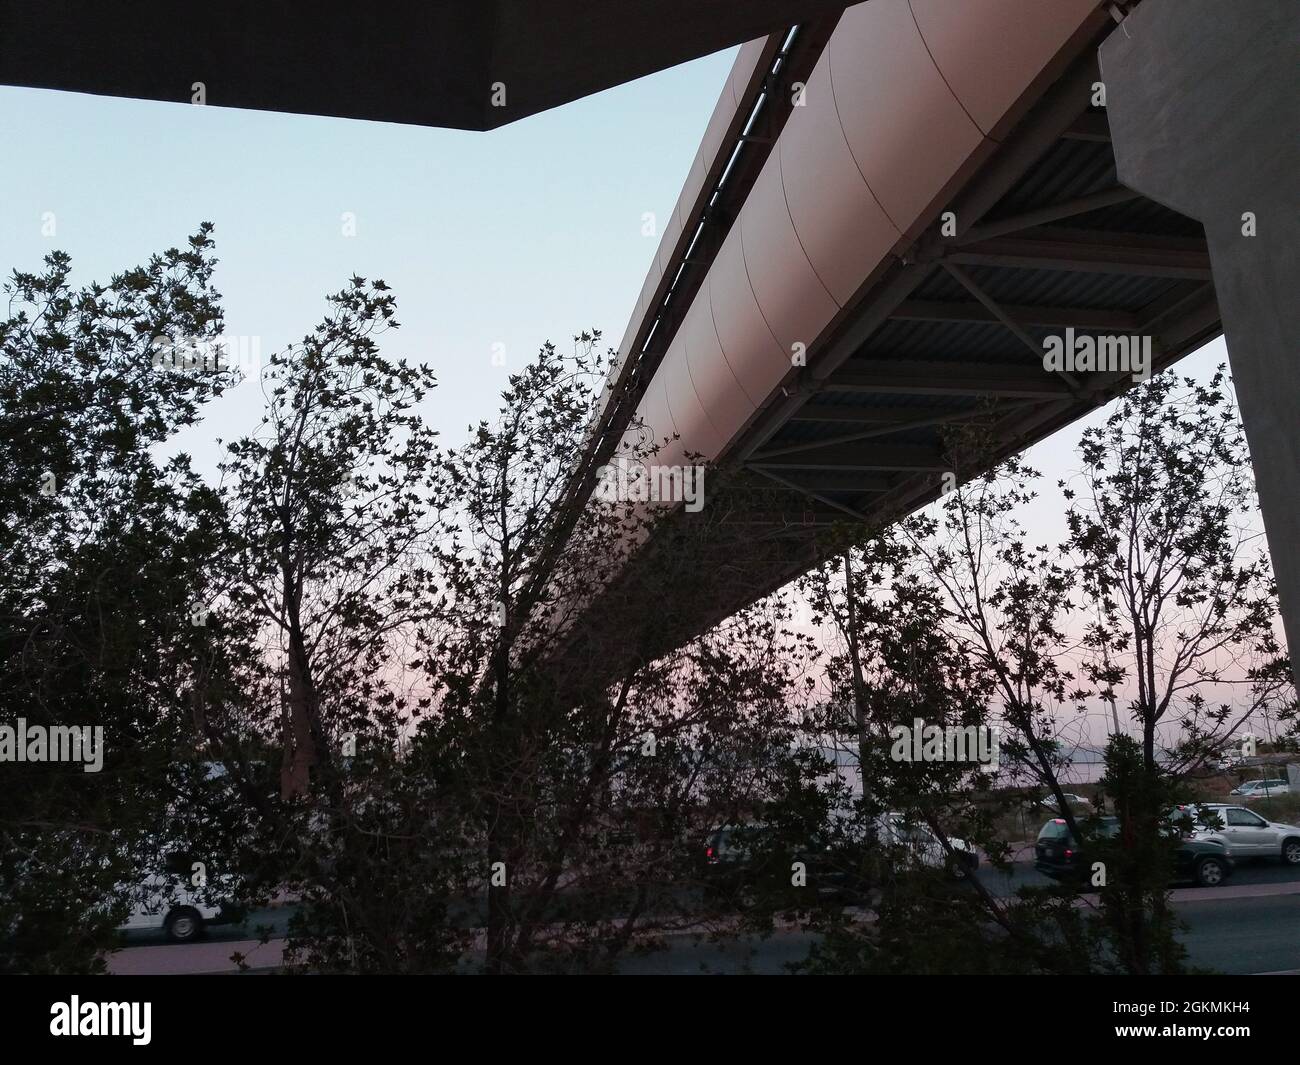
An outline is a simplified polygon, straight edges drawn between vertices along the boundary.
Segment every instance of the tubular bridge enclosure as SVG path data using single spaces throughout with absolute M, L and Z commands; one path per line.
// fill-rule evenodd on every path
M 637 302 L 574 483 L 587 488 L 594 471 L 636 435 L 634 414 L 663 444 L 653 463 L 685 466 L 696 454 L 771 486 L 779 503 L 764 513 L 710 518 L 711 566 L 725 565 L 734 579 L 677 603 L 665 645 L 687 638 L 791 579 L 815 562 L 819 534 L 837 521 L 887 522 L 934 499 L 953 463 L 941 444 L 946 427 L 972 418 L 990 422 L 998 458 L 1020 450 L 1111 399 L 1133 383 L 1131 373 L 1055 373 L 1043 367 L 1043 340 L 1050 334 L 1149 336 L 1157 371 L 1222 332 L 1202 224 L 1119 185 L 1098 72 L 1097 49 L 1135 5 L 1081 0 L 871 0 L 743 46 L 717 103 Z

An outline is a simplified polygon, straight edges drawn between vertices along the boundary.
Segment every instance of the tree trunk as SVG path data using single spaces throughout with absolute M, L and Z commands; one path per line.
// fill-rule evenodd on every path
M 307 795 L 310 789 L 312 768 L 319 762 L 314 735 L 317 711 L 317 700 L 299 615 L 299 603 L 287 569 L 284 576 L 284 613 L 289 622 L 288 689 L 282 729 L 283 755 L 281 774 L 281 798 L 287 800 Z
M 847 636 L 853 675 L 853 704 L 859 751 L 859 773 L 863 801 L 867 796 L 867 783 L 865 772 L 870 754 L 869 738 L 865 702 L 865 688 L 858 642 L 856 600 L 852 575 L 851 552 L 847 550 L 844 554 L 846 588 Z
M 487 827 L 488 893 L 486 972 L 492 975 L 503 975 L 508 969 L 510 922 L 511 918 L 510 867 L 515 838 L 513 783 L 511 777 L 514 745 L 510 733 L 510 657 L 504 630 L 494 665 L 495 680 L 488 757 L 490 769 L 489 818 Z M 505 874 L 500 884 L 495 883 L 502 868 Z

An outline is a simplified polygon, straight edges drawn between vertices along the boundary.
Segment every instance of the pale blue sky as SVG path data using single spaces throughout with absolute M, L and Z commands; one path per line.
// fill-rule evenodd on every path
M 468 422 L 491 414 L 507 372 L 523 365 L 546 338 L 562 345 L 583 328 L 600 327 L 611 346 L 620 340 L 659 240 L 641 235 L 643 212 L 668 219 L 735 54 L 729 50 L 486 133 L 130 100 L 0 87 L 0 140 L 11 152 L 0 173 L 0 271 L 35 267 L 53 247 L 70 252 L 78 280 L 102 279 L 186 238 L 203 219 L 214 222 L 219 264 L 214 284 L 225 297 L 227 334 L 260 337 L 263 356 L 301 337 L 322 316 L 324 294 L 342 288 L 350 274 L 384 278 L 396 293 L 401 328 L 385 349 L 433 363 L 440 382 L 427 414 L 449 437 L 459 437 Z M 205 438 L 252 426 L 257 388 L 246 384 L 222 401 L 205 432 L 188 434 L 185 444 L 206 467 Z M 343 237 L 340 215 L 355 213 L 357 236 Z M 56 236 L 42 236 L 42 215 L 54 211 Z M 494 343 L 505 344 L 506 366 L 491 365 Z
M 322 316 L 324 294 L 341 288 L 351 274 L 384 278 L 395 291 L 402 328 L 386 342 L 386 350 L 432 363 L 440 382 L 425 411 L 449 441 L 461 439 L 467 424 L 494 413 L 506 373 L 524 363 L 546 339 L 562 344 L 585 327 L 601 327 L 609 344 L 619 342 L 659 240 L 642 235 L 643 213 L 668 218 L 735 54 L 730 49 L 483 134 L 467 132 L 0 87 L 0 140 L 12 153 L 0 173 L 0 271 L 34 267 L 55 246 L 71 253 L 78 280 L 101 279 L 187 237 L 203 219 L 214 222 L 219 262 L 215 284 L 225 297 L 228 335 L 259 337 L 263 357 L 302 336 Z M 247 382 L 217 403 L 204 423 L 178 441 L 208 471 L 217 456 L 211 440 L 251 429 L 261 409 L 257 385 Z M 1070 453 L 1080 427 L 1072 427 L 1028 453 L 1049 484 L 1073 470 Z M 1051 494 L 1032 510 L 1031 525 L 1053 540 L 1063 534 L 1059 502 Z M 1184 361 L 1181 370 L 1203 376 L 1227 356 L 1221 340 Z M 355 214 L 356 237 L 343 236 L 341 215 Z M 55 215 L 55 237 L 41 234 L 45 211 Z M 506 366 L 491 364 L 495 343 L 505 344 Z
M 384 278 L 395 291 L 402 328 L 386 342 L 386 350 L 433 364 L 440 382 L 424 412 L 449 443 L 462 439 L 467 424 L 494 415 L 507 372 L 523 365 L 547 338 L 562 345 L 583 328 L 600 327 L 611 345 L 619 342 L 659 240 L 642 235 L 643 213 L 668 218 L 734 57 L 731 49 L 484 134 L 0 87 L 0 140 L 11 153 L 0 171 L 0 272 L 35 268 L 54 247 L 70 252 L 78 281 L 101 280 L 187 238 L 202 220 L 214 222 L 228 336 L 258 337 L 263 357 L 304 335 L 323 314 L 325 294 L 340 289 L 351 274 Z M 249 381 L 213 405 L 205 421 L 177 441 L 206 473 L 214 470 L 217 438 L 251 430 L 260 415 L 261 392 Z M 1029 461 L 1044 472 L 1044 495 L 1023 515 L 1037 542 L 1057 542 L 1064 534 L 1060 498 L 1050 486 L 1076 469 L 1071 455 L 1081 424 L 1030 450 Z M 1181 371 L 1206 377 L 1227 354 L 1220 340 L 1184 361 Z M 355 214 L 356 237 L 343 236 L 341 215 Z M 506 365 L 492 365 L 493 344 L 505 344 Z M 55 236 L 41 233 L 44 213 L 54 213 Z

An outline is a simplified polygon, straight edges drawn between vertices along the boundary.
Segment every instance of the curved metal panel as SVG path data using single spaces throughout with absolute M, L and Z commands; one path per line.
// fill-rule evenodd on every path
M 660 439 L 675 432 L 682 436 L 655 460 L 664 463 L 689 450 L 713 459 L 723 453 L 791 371 L 791 346 L 800 341 L 811 349 L 901 239 L 912 237 L 975 153 L 990 145 L 983 132 L 1004 121 L 1095 8 L 1094 0 L 1062 0 L 1069 17 L 1037 11 L 1041 5 L 1006 0 L 972 0 L 970 7 L 987 13 L 981 21 L 962 6 L 934 0 L 870 0 L 845 12 L 809 78 L 805 105 L 794 109 L 673 338 L 638 411 Z M 917 22 L 944 35 L 944 47 L 961 53 L 957 71 L 990 77 L 1008 33 L 1024 53 L 1008 77 L 1000 69 L 992 80 L 1002 87 L 978 104 L 978 125 L 943 78 Z M 678 261 L 662 253 L 674 243 L 684 243 L 682 205 L 700 178 L 695 165 L 642 291 L 637 318 L 649 317 L 662 272 Z M 739 59 L 713 117 L 718 120 L 755 68 Z M 695 163 L 713 167 L 718 149 L 706 141 L 721 123 L 713 120 Z M 1008 11 L 1027 21 L 1025 31 L 1007 29 Z
M 735 427 L 745 423 L 756 409 L 727 360 L 715 328 L 712 304 L 707 281 L 688 313 L 681 329 L 685 344 L 689 374 L 695 391 L 711 422 L 718 429 L 719 443 L 705 455 L 715 459 L 735 431 Z M 760 328 L 766 330 L 750 293 L 751 313 Z M 768 344 L 775 344 L 768 333 Z
M 875 199 L 857 167 L 841 128 L 831 88 L 828 58 L 824 53 L 807 82 L 804 108 L 798 109 L 778 143 L 786 202 L 801 246 L 823 285 L 839 305 L 844 306 L 901 236 Z
M 715 328 L 708 278 L 688 313 L 681 330 L 687 357 L 687 367 L 693 388 L 716 434 L 710 448 L 701 452 L 711 459 L 718 457 L 734 432 L 733 426 L 745 423 L 755 409 L 727 361 Z
M 686 344 L 683 333 L 679 331 L 658 370 L 658 375 L 663 377 L 668 405 L 680 439 L 678 443 L 681 456 L 698 453 L 710 458 L 715 457 L 727 440 L 715 426 L 697 393 L 689 370 Z
M 678 243 L 688 225 L 693 229 L 703 205 L 702 199 L 710 190 L 705 188 L 711 168 L 721 168 L 727 160 L 718 158 L 729 132 L 746 118 L 737 112 L 745 100 L 745 92 L 757 75 L 768 47 L 768 38 L 760 38 L 743 45 L 715 105 L 700 145 L 695 155 L 685 183 L 674 205 L 672 214 L 659 225 L 660 238 L 642 292 L 646 304 L 639 305 L 631 328 L 633 332 L 640 327 L 644 315 L 665 273 L 675 269 Z
M 930 54 L 957 99 L 985 134 L 991 134 L 1003 117 L 1075 32 L 1097 13 L 1100 0 L 1053 0 L 1049 3 L 1023 0 L 911 0 L 911 11 Z
M 778 44 L 771 37 L 762 37 L 749 42 L 741 48 L 727 80 L 722 87 L 683 188 L 674 206 L 672 216 L 664 225 L 632 316 L 618 349 L 617 372 L 611 376 L 611 383 L 625 378 L 624 366 L 634 348 L 639 352 L 640 344 L 652 327 L 651 315 L 660 307 L 660 295 L 666 283 L 664 273 L 669 270 L 676 272 L 679 256 L 686 252 L 712 188 L 712 181 L 720 175 L 727 161 L 724 149 L 740 131 L 747 117 L 741 106 L 755 98 L 760 76 L 766 72 Z M 612 389 L 607 387 L 602 394 L 599 409 L 603 411 Z M 659 337 L 654 343 L 661 345 L 663 338 Z M 736 92 L 741 91 L 739 104 Z
M 869 0 L 846 11 L 829 43 L 830 70 L 838 116 L 857 165 L 882 208 L 901 232 L 906 233 L 945 185 L 982 142 L 982 134 L 945 83 L 928 52 L 906 0 Z M 985 27 L 984 32 L 998 32 L 998 27 Z M 954 12 L 963 5 L 947 5 Z
M 755 381 L 765 394 L 791 368 L 791 353 L 797 343 L 809 347 L 839 308 L 819 279 L 800 244 L 784 196 L 779 151 L 770 155 L 739 217 L 745 264 L 752 289 L 766 322 L 783 349 L 779 364 L 769 364 L 766 360 L 741 367 L 732 361 L 733 367 L 745 382 Z
M 652 380 L 638 408 L 638 414 L 644 422 L 644 430 L 653 446 L 659 447 L 662 451 L 671 447 L 671 440 L 677 430 L 668 405 L 665 378 L 657 374 Z
M 766 397 L 773 368 L 780 367 L 782 371 L 790 366 L 790 360 L 770 330 L 761 312 L 748 275 L 742 246 L 740 225 L 737 221 L 723 243 L 709 273 L 710 307 L 721 354 L 747 400 L 749 413 Z M 706 386 L 701 380 L 701 374 L 708 371 L 697 360 L 692 339 L 688 336 L 688 354 L 698 391 L 716 422 L 733 432 L 740 423 L 724 418 L 714 405 L 720 402 L 711 392 L 706 397 Z

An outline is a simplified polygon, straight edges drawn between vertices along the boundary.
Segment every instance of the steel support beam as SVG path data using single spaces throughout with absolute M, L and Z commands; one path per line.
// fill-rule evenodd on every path
M 1123 310 L 1006 304 L 1002 302 L 1001 308 L 1009 317 L 1025 325 L 1059 328 L 1070 326 L 1080 329 L 1127 333 L 1138 331 L 1141 323 L 1138 316 Z M 891 317 L 900 320 L 948 322 L 998 323 L 999 319 L 981 302 L 908 300 L 899 305 Z
M 775 469 L 758 465 L 751 465 L 747 468 L 787 488 L 798 492 L 822 504 L 847 517 L 859 522 L 866 522 L 866 516 L 856 509 L 836 501 L 824 494 L 810 489 L 804 485 L 788 479 Z
M 1015 215 L 989 220 L 974 227 L 954 243 L 965 245 L 1088 213 L 1095 210 L 1128 202 L 1141 198 L 1140 193 L 1120 186 L 1099 192 L 1028 210 Z
M 860 425 L 899 426 L 905 424 L 915 418 L 917 411 L 913 409 L 883 409 L 840 406 L 814 401 L 805 404 L 795 411 L 790 420 L 829 423 Z
M 839 471 L 946 471 L 952 467 L 937 448 L 915 445 L 900 445 L 880 446 L 874 444 L 868 447 L 856 447 L 845 445 L 835 445 L 812 451 L 770 459 L 760 463 L 750 463 L 748 467 L 769 474 L 791 469 L 805 469 Z
M 1042 358 L 1044 350 L 1040 344 L 1026 332 L 1022 325 L 1010 317 L 991 296 L 986 293 L 963 269 L 948 261 L 944 261 L 942 265 L 946 272 L 965 288 L 972 295 L 1009 331 L 1037 358 Z M 1079 384 L 1072 374 L 1062 371 L 1056 371 L 1056 375 L 1067 387 L 1070 391 L 1077 394 L 1081 391 Z
M 1026 364 L 985 364 L 966 362 L 882 361 L 859 358 L 825 382 L 824 390 L 837 392 L 914 395 L 951 395 L 1030 399 L 1069 398 L 1073 393 L 1067 384 L 1041 368 Z
M 796 469 L 782 474 L 785 479 L 784 486 L 799 492 L 880 494 L 889 491 L 894 487 L 893 478 L 885 474 L 861 472 L 838 473 L 830 471 Z
M 936 414 L 893 425 L 876 427 L 817 441 L 808 441 L 776 448 L 766 449 L 754 455 L 751 461 L 762 462 L 772 458 L 815 450 L 833 445 L 853 443 L 876 438 L 911 429 L 935 427 L 996 416 L 1005 410 L 985 410 L 977 409 Z
M 1204 252 L 1157 245 L 1139 238 L 1115 235 L 1113 244 L 1096 241 L 1071 241 L 1023 237 L 1000 237 L 965 246 L 948 254 L 946 260 L 957 264 L 1092 273 L 1120 274 L 1208 281 L 1212 278 L 1209 255 Z
M 1107 142 L 1111 139 L 1108 121 L 1106 115 L 1101 112 L 1089 112 L 1082 115 L 1063 132 L 1064 139 L 1098 143 Z

